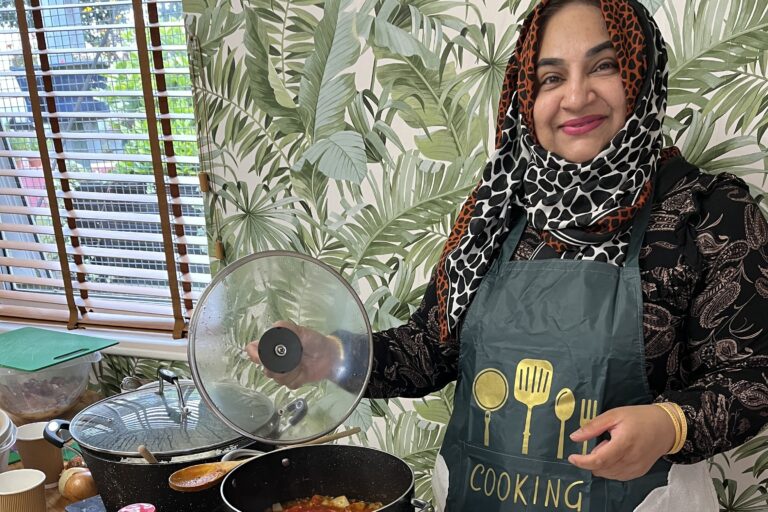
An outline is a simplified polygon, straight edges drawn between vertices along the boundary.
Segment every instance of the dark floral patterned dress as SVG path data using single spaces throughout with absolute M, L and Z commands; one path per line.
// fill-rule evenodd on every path
M 644 305 L 644 331 L 649 385 L 659 400 L 679 403 L 687 415 L 689 434 L 683 450 L 668 458 L 675 463 L 693 463 L 739 445 L 758 433 L 768 415 L 768 225 L 743 181 L 729 174 L 711 175 L 695 172 L 678 182 L 653 208 L 640 260 Z M 422 303 L 405 325 L 374 334 L 374 366 L 367 394 L 371 397 L 420 397 L 442 388 L 457 377 L 458 343 L 440 344 L 434 283 L 430 281 Z M 542 243 L 537 231 L 527 229 L 513 258 L 527 260 Z

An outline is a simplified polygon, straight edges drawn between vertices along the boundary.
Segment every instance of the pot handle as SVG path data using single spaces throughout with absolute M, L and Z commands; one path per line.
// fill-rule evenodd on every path
M 245 457 L 251 457 L 259 455 L 263 455 L 265 452 L 249 449 L 236 449 L 229 452 L 222 457 L 221 461 L 230 461 Z
M 288 404 L 277 412 L 278 416 L 282 417 L 285 416 L 287 424 L 279 430 L 280 435 L 289 428 L 296 425 L 298 423 L 307 415 L 307 401 L 303 398 L 298 398 Z
M 178 376 L 171 370 L 162 367 L 158 369 L 157 374 L 159 383 L 159 387 L 157 392 L 159 395 L 163 395 L 164 385 L 164 381 L 174 386 L 175 386 L 178 396 L 179 403 L 181 407 L 181 417 L 184 418 L 189 414 L 189 409 L 186 405 L 180 385 Z
M 430 502 L 415 498 L 411 500 L 411 505 L 415 507 L 417 512 L 434 512 L 434 508 Z
M 65 444 L 65 440 L 58 434 L 62 430 L 69 431 L 70 422 L 66 420 L 58 419 L 49 421 L 44 430 L 43 435 L 44 439 L 58 448 L 62 448 Z
M 66 448 L 71 450 L 82 456 L 82 452 L 70 445 L 66 445 L 66 441 L 59 435 L 60 430 L 69 431 L 70 421 L 59 419 L 55 419 L 48 422 L 43 432 L 44 439 L 58 448 Z

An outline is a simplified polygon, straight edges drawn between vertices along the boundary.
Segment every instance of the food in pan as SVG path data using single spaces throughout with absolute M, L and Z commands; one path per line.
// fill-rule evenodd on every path
M 280 504 L 276 504 L 264 512 L 373 512 L 378 510 L 383 507 L 382 503 L 377 502 L 373 503 L 352 500 L 348 500 L 346 496 L 339 496 L 335 498 L 327 496 L 315 495 L 310 498 L 291 501 Z

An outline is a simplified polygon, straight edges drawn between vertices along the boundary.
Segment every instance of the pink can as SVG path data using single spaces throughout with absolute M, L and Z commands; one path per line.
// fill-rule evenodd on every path
M 154 505 L 146 503 L 138 503 L 134 504 L 128 505 L 119 510 L 118 512 L 156 512 L 156 509 Z

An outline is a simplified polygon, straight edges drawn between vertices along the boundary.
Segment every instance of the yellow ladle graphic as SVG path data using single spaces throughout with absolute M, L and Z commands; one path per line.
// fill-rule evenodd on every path
M 504 405 L 508 398 L 509 394 L 509 386 L 506 378 L 500 371 L 490 368 L 481 371 L 476 376 L 473 385 L 473 395 L 479 407 L 485 411 L 484 445 L 489 447 L 490 420 L 491 413 L 498 410 Z

